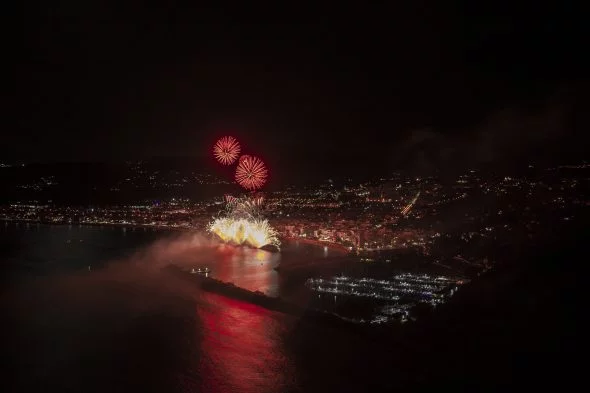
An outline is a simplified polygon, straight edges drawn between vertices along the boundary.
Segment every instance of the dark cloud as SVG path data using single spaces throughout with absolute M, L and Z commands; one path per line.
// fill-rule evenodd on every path
M 517 164 L 528 162 L 551 162 L 551 157 L 543 156 L 547 152 L 555 152 L 561 148 L 564 155 L 577 151 L 577 156 L 572 156 L 571 159 L 580 159 L 580 150 L 577 144 L 580 140 L 571 127 L 572 113 L 572 105 L 560 98 L 548 100 L 539 106 L 532 108 L 515 107 L 497 110 L 467 129 L 460 129 L 451 131 L 432 128 L 422 128 L 411 131 L 405 141 L 396 148 L 395 161 L 401 166 L 406 165 L 410 168 L 418 171 L 429 172 L 449 170 L 467 165 L 476 165 L 492 163 Z M 555 158 L 564 159 L 562 155 Z

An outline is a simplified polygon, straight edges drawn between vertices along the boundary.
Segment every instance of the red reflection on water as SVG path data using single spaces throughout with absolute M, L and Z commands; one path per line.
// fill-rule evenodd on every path
M 219 295 L 204 293 L 205 305 L 197 307 L 198 315 L 203 324 L 203 333 L 201 345 L 201 356 L 198 373 L 202 379 L 202 390 L 213 392 L 274 392 L 288 390 L 288 386 L 293 386 L 293 368 L 284 352 L 282 341 L 285 330 L 285 316 L 259 307 L 255 305 L 223 297 Z
M 215 258 L 216 263 L 212 267 L 212 276 L 220 280 L 227 282 L 231 282 L 240 287 L 253 291 L 260 291 L 271 296 L 278 296 L 278 275 L 274 268 L 278 263 L 280 256 L 263 250 L 253 249 L 245 247 L 221 246 L 219 252 Z
M 223 245 L 218 248 L 219 254 L 216 259 L 217 263 L 215 265 L 215 274 L 217 278 L 225 281 L 229 277 L 233 277 L 233 266 L 231 262 L 232 257 L 235 255 L 236 251 L 235 247 L 230 246 L 226 245 Z

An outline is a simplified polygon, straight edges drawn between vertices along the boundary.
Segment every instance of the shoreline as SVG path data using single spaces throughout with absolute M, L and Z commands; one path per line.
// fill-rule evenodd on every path
M 269 310 L 286 314 L 297 317 L 303 317 L 323 323 L 361 328 L 366 325 L 369 321 L 350 319 L 337 314 L 301 305 L 280 297 L 272 297 L 257 291 L 252 291 L 234 284 L 211 277 L 204 277 L 196 274 L 192 274 L 175 265 L 171 264 L 161 269 L 171 273 L 176 276 L 193 282 L 202 290 L 249 303 Z M 159 225 L 122 224 L 116 223 L 80 223 L 58 222 L 45 222 L 34 220 L 14 220 L 0 219 L 6 223 L 43 225 L 48 226 L 54 225 L 59 226 L 73 225 L 93 227 L 115 228 L 131 227 L 129 228 L 160 230 L 174 230 L 180 232 L 198 231 L 194 228 L 172 227 Z M 311 239 L 301 239 L 303 244 L 311 244 L 317 246 L 330 246 Z M 296 243 L 299 239 L 286 236 L 285 240 Z M 340 248 L 345 246 L 333 247 L 331 248 Z M 283 270 L 277 267 L 276 271 Z
M 119 227 L 139 229 L 142 228 L 146 229 L 149 228 L 161 230 L 166 229 L 166 230 L 185 231 L 196 231 L 200 229 L 189 227 L 183 227 L 162 225 L 140 224 L 109 223 L 107 222 L 102 223 L 82 222 L 47 222 L 35 220 L 17 219 L 12 219 L 0 218 L 0 221 L 7 223 L 9 222 L 19 224 L 20 223 L 34 224 L 52 226 L 50 225 L 63 226 L 69 225 L 88 226 Z
M 196 231 L 201 231 L 206 234 L 205 228 L 201 229 L 194 227 L 186 227 L 162 225 L 140 224 L 111 223 L 107 222 L 102 223 L 82 222 L 45 222 L 37 220 L 17 219 L 0 218 L 0 221 L 15 223 L 21 223 L 45 225 L 56 225 L 63 226 L 67 225 L 90 226 L 117 227 L 121 227 L 138 229 L 142 228 L 145 229 L 149 228 L 157 230 L 168 230 L 185 232 Z M 297 242 L 314 245 L 320 247 L 326 247 L 344 252 L 346 254 L 350 254 L 351 250 L 346 246 L 336 243 L 298 237 L 282 236 L 279 239 L 280 241 Z
M 331 248 L 333 249 L 337 249 L 346 253 L 347 254 L 351 253 L 351 250 L 347 247 L 343 245 L 336 243 L 318 240 L 306 238 L 285 236 L 281 238 L 293 242 L 299 242 L 307 244 L 310 244 L 318 246 Z

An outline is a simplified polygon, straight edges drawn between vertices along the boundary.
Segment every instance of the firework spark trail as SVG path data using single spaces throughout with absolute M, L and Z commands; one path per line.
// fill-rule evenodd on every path
M 260 220 L 262 219 L 262 212 L 263 206 L 262 207 L 263 197 L 259 195 L 251 196 L 247 195 L 239 197 L 229 197 L 226 194 L 226 202 L 225 209 L 222 217 L 231 217 L 235 219 Z
M 268 171 L 264 163 L 257 157 L 248 156 L 244 158 L 240 158 L 236 171 L 235 178 L 238 183 L 239 184 L 246 189 L 251 190 L 256 190 L 261 188 L 266 183 L 268 175 Z
M 408 214 L 415 203 L 420 195 L 420 191 L 419 191 L 408 205 L 403 208 L 401 212 L 404 216 Z
M 235 162 L 239 156 L 241 149 L 240 145 L 236 139 L 230 136 L 226 136 L 218 140 L 214 146 L 213 151 L 215 156 L 218 161 L 224 165 L 229 165 Z
M 237 201 L 237 198 L 231 195 L 227 194 L 224 197 L 227 204 L 230 205 Z

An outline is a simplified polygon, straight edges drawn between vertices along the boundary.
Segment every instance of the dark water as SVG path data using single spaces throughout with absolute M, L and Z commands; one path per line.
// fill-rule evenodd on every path
M 213 294 L 199 292 L 192 284 L 168 275 L 159 268 L 171 262 L 189 266 L 208 266 L 216 277 L 271 294 L 281 291 L 281 274 L 271 268 L 286 260 L 325 258 L 324 250 L 289 244 L 281 254 L 221 247 L 197 235 L 102 227 L 1 225 L 0 230 L 2 281 L 0 301 L 4 327 L 2 337 L 3 358 L 7 365 L 2 371 L 7 391 L 109 392 L 114 391 L 197 392 L 258 392 L 363 390 L 371 374 L 380 368 L 367 361 L 376 348 L 364 337 L 350 331 L 313 323 L 302 316 L 290 316 Z

